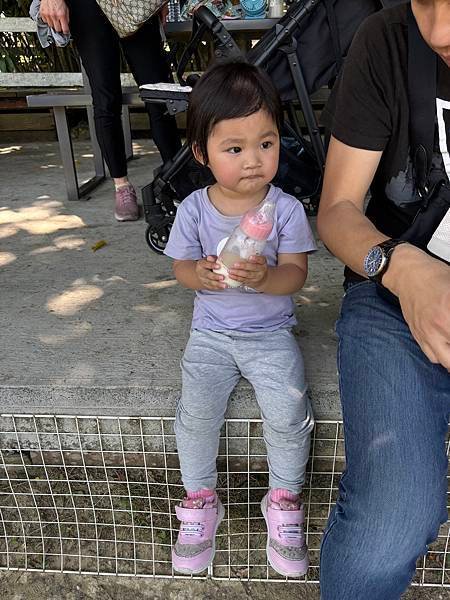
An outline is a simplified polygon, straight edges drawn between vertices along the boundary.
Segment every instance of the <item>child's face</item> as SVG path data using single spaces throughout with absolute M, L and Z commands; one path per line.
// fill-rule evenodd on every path
M 268 113 L 264 110 L 260 110 L 250 116 L 220 121 L 213 129 L 207 143 L 208 164 L 218 184 L 225 189 L 241 195 L 250 195 L 259 191 L 274 178 L 278 168 L 279 154 L 279 136 L 276 124 Z

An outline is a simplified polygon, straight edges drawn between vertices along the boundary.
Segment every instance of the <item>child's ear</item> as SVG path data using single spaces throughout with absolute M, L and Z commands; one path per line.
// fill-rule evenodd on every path
M 206 161 L 201 152 L 197 143 L 192 145 L 192 150 L 194 157 L 198 162 L 204 166 L 206 166 Z

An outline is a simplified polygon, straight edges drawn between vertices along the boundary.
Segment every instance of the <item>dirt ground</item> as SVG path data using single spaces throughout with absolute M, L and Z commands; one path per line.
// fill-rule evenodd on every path
M 302 584 L 249 583 L 218 581 L 196 581 L 151 579 L 124 577 L 89 576 L 66 574 L 50 574 L 19 572 L 1 572 L 0 577 L 0 597 L 5 600 L 122 600 L 132 598 L 136 600 L 257 600 L 320 600 L 319 586 Z M 450 589 L 411 588 L 402 600 L 450 600 Z

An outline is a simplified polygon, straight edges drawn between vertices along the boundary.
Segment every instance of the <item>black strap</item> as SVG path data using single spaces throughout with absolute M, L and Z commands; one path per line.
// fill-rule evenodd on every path
M 408 6 L 408 75 L 409 119 L 410 150 L 415 170 L 416 183 L 420 194 L 423 195 L 427 193 L 427 183 L 432 161 L 434 147 L 437 77 L 437 58 L 435 53 L 423 39 L 410 6 Z
M 184 77 L 185 70 L 189 62 L 198 48 L 200 43 L 207 28 L 206 24 L 199 21 L 194 14 L 191 37 L 182 54 L 178 63 L 177 70 L 177 78 L 181 85 L 186 85 L 186 81 Z
M 343 56 L 338 26 L 333 0 L 325 0 L 324 4 L 326 10 L 328 23 L 330 31 L 331 39 L 335 56 L 336 64 L 336 74 L 340 72 L 343 62 Z
M 177 78 L 182 85 L 187 85 L 184 76 L 185 70 L 189 62 L 197 50 L 204 35 L 207 32 L 211 33 L 216 43 L 214 55 L 216 60 L 222 59 L 233 60 L 244 60 L 244 56 L 232 37 L 230 33 L 219 19 L 205 6 L 201 6 L 194 12 L 191 38 L 186 46 L 180 59 L 177 70 Z

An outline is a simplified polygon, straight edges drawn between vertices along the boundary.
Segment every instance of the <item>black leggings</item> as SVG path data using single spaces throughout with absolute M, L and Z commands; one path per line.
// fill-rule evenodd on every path
M 172 80 L 170 69 L 167 63 L 161 39 L 158 16 L 152 18 L 134 34 L 121 40 L 95 0 L 67 0 L 70 13 L 70 30 L 89 79 L 92 91 L 95 124 L 98 140 L 107 165 L 113 178 L 125 177 L 127 173 L 124 139 L 121 120 L 122 103 L 121 99 L 120 64 L 120 45 L 123 50 L 127 61 L 138 85 L 159 82 L 168 82 Z M 181 144 L 174 117 L 164 114 L 165 108 L 155 105 L 145 104 L 149 115 L 152 135 L 164 162 L 172 157 L 181 148 Z

